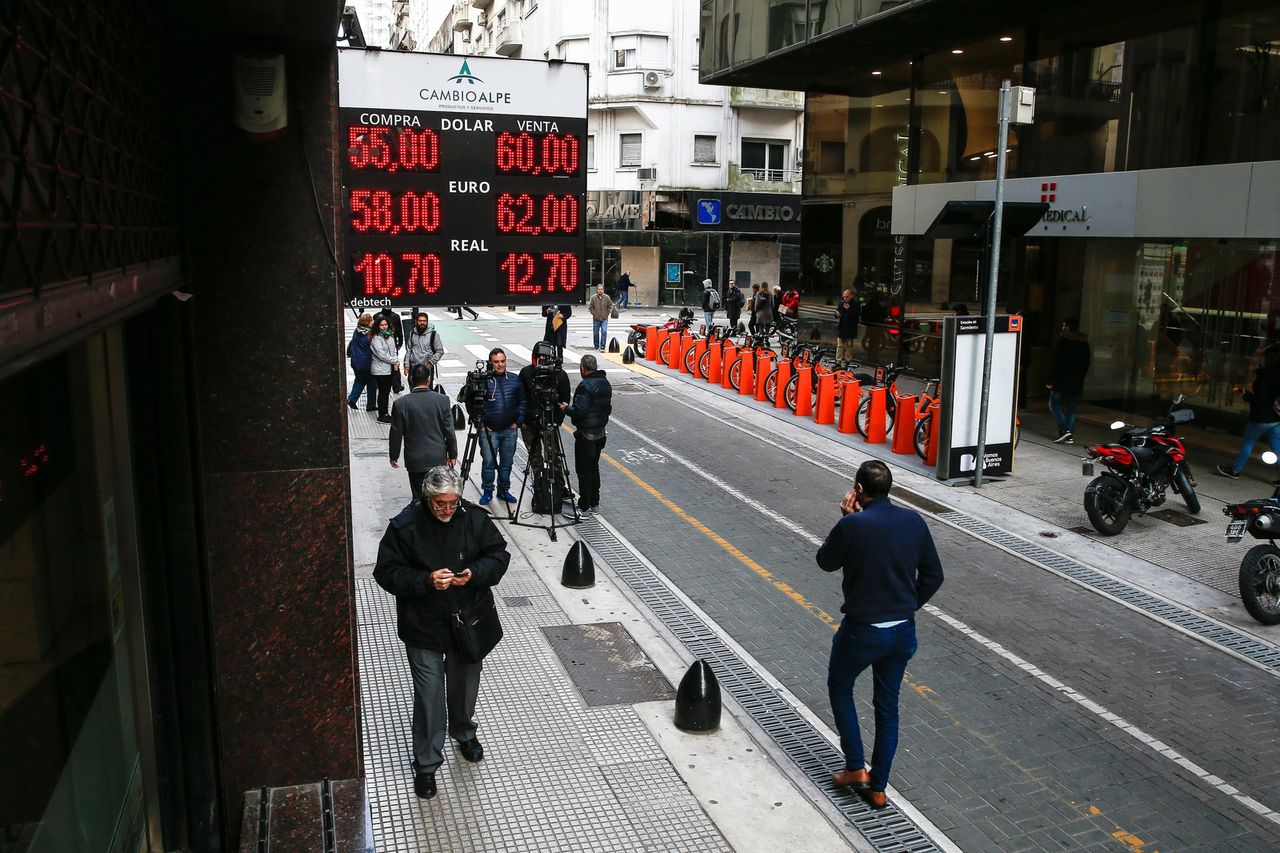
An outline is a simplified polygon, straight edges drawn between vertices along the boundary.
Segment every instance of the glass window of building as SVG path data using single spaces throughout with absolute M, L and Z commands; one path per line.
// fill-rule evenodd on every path
M 1213 73 L 1210 84 L 1208 113 L 1205 119 L 1206 163 L 1222 163 L 1280 159 L 1280 7 L 1259 10 L 1251 3 L 1236 0 L 1222 4 L 1222 17 L 1217 23 L 1212 45 Z
M 808 22 L 809 32 L 811 36 L 821 35 L 853 24 L 855 17 L 856 0 L 811 0 L 808 13 Z
M 586 162 L 588 171 L 593 171 L 596 169 L 595 154 L 595 142 L 596 138 L 594 134 L 589 134 L 587 137 Z
M 642 133 L 622 133 L 619 137 L 620 142 L 619 155 L 619 168 L 635 168 L 641 166 L 642 148 Z
M 761 140 L 743 139 L 741 145 L 741 167 L 743 174 L 748 175 L 757 180 L 772 181 L 787 181 L 787 153 L 789 146 L 788 142 L 777 140 Z
M 717 164 L 717 137 L 713 135 L 694 135 L 694 141 L 693 162 L 700 164 Z
M 637 36 L 616 36 L 612 38 L 613 68 L 617 70 L 637 68 L 639 40 Z

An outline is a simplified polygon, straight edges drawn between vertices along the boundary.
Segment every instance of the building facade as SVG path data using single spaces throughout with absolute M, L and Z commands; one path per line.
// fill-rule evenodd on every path
M 701 4 L 702 80 L 731 85 L 803 86 L 807 94 L 803 254 L 807 272 L 828 266 L 831 290 L 857 282 L 887 292 L 909 312 L 936 311 L 940 303 L 977 303 L 984 297 L 983 246 L 976 241 L 927 240 L 928 227 L 947 200 L 994 198 L 998 90 L 1002 80 L 1036 88 L 1035 123 L 1012 128 L 1008 149 L 1008 200 L 1048 203 L 1049 210 L 1027 235 L 1007 242 L 998 295 L 1002 309 L 1023 311 L 1028 321 L 1027 361 L 1033 390 L 1062 319 L 1078 316 L 1095 349 L 1087 398 L 1123 410 L 1156 410 L 1175 393 L 1188 393 L 1204 413 L 1234 422 L 1244 407 L 1233 388 L 1247 383 L 1264 350 L 1280 340 L 1280 284 L 1276 272 L 1280 213 L 1280 4 L 1247 0 L 1173 2 L 1016 4 L 1003 2 L 840 0 L 708 0 Z
M 586 63 L 590 68 L 588 149 L 588 265 L 592 281 L 612 288 L 621 272 L 628 271 L 635 286 L 631 299 L 647 305 L 697 301 L 703 279 L 780 282 L 798 282 L 799 209 L 767 233 L 754 226 L 734 229 L 734 218 L 712 216 L 724 192 L 747 194 L 749 203 L 791 208 L 800 189 L 803 95 L 748 86 L 727 88 L 699 83 L 698 8 L 682 0 L 659 0 L 653 3 L 609 3 L 604 0 L 457 0 L 428 45 L 431 52 L 506 56 Z M 707 201 L 700 225 L 697 211 L 699 200 Z

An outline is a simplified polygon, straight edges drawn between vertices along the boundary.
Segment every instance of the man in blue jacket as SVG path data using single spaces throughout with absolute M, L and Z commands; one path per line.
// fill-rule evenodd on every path
M 488 379 L 483 411 L 483 429 L 478 441 L 482 456 L 482 495 L 478 504 L 487 505 L 493 500 L 496 471 L 499 497 L 507 503 L 515 503 L 518 499 L 510 492 L 510 477 L 519 426 L 523 424 L 526 412 L 526 400 L 522 385 L 517 376 L 507 372 L 507 356 L 502 348 L 494 348 L 488 356 L 492 375 Z
M 841 503 L 842 516 L 816 554 L 817 564 L 828 573 L 843 569 L 844 617 L 833 641 L 828 676 L 829 695 L 845 758 L 845 768 L 833 775 L 837 784 L 851 786 L 875 809 L 887 806 L 885 791 L 898 739 L 898 695 L 908 661 L 917 649 L 914 615 L 943 584 L 943 571 L 930 533 L 919 513 L 893 504 L 888 497 L 893 478 L 887 464 L 870 460 L 859 467 L 854 486 Z M 852 691 L 856 677 L 871 666 L 874 680 L 875 737 L 870 772 L 865 769 L 864 752 Z
M 599 460 L 607 441 L 606 428 L 611 412 L 611 385 L 604 371 L 599 369 L 595 355 L 587 354 L 582 356 L 580 363 L 581 380 L 575 390 L 572 405 L 561 403 L 561 408 L 571 419 L 575 427 L 575 464 L 579 486 L 579 500 L 576 514 L 572 506 L 567 506 L 563 513 L 566 518 L 588 518 L 599 509 L 600 489 Z

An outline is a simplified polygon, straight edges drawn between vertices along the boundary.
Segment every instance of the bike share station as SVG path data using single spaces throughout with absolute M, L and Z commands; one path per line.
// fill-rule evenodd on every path
M 343 218 L 346 224 L 340 235 L 347 305 L 352 309 L 443 307 L 468 304 L 509 305 L 585 304 L 587 64 L 340 48 L 338 68 Z M 548 422 L 535 427 L 540 453 L 530 452 L 519 500 L 506 509 L 515 524 L 531 477 L 535 498 L 550 469 L 563 476 L 563 493 L 571 494 L 558 426 L 544 400 L 530 410 Z M 468 432 L 459 469 L 466 480 L 480 442 L 493 439 L 483 424 L 483 403 L 495 380 L 486 360 L 469 372 L 465 385 L 482 397 L 468 408 Z M 535 384 L 555 382 L 558 365 L 544 364 L 535 370 Z M 554 540 L 558 505 L 546 526 Z M 455 406 L 455 428 L 462 413 Z

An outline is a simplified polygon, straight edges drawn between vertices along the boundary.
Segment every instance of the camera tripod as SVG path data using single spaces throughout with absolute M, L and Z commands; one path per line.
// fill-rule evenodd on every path
M 509 522 L 520 526 L 541 527 L 547 530 L 551 541 L 557 541 L 556 528 L 577 525 L 581 520 L 570 481 L 567 460 L 559 428 L 554 418 L 546 417 L 542 425 L 533 431 L 535 441 L 532 446 L 526 449 L 526 464 L 520 492 L 515 507 L 509 510 Z M 549 514 L 550 520 L 546 525 L 519 520 L 521 507 L 533 473 L 535 484 L 539 475 L 547 471 L 549 465 L 556 480 L 552 484 L 550 497 L 553 503 Z M 562 488 L 563 500 L 573 507 L 573 522 L 558 522 L 560 506 L 555 505 L 555 485 L 557 481 Z M 549 452 L 554 448 L 554 460 L 548 460 Z

